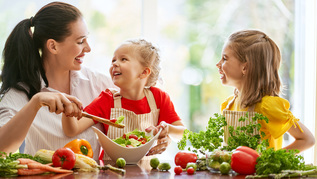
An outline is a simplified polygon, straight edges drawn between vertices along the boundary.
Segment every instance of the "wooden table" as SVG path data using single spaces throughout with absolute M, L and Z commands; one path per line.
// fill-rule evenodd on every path
M 149 179 L 171 179 L 175 178 L 182 179 L 206 179 L 210 178 L 221 179 L 244 179 L 246 175 L 237 175 L 233 176 L 227 175 L 215 174 L 208 171 L 198 171 L 193 175 L 188 175 L 185 171 L 180 175 L 174 175 L 174 168 L 175 166 L 174 161 L 171 160 L 161 161 L 170 163 L 171 167 L 170 171 L 164 172 L 160 171 L 151 168 L 149 160 L 142 160 L 136 165 L 126 165 L 124 169 L 126 170 L 126 175 L 120 175 L 114 172 L 108 170 L 104 171 L 101 171 L 97 173 L 91 172 L 75 172 L 72 174 L 64 175 L 66 174 L 54 174 L 34 176 L 20 176 L 15 178 L 21 179 L 25 178 L 30 179 L 62 179 L 60 178 L 67 179 L 97 179 L 106 178 L 113 179 L 111 178 L 128 179 L 132 178 L 137 179 L 144 179 L 142 178 Z M 114 162 L 110 161 L 104 161 L 105 164 L 110 164 L 114 166 Z

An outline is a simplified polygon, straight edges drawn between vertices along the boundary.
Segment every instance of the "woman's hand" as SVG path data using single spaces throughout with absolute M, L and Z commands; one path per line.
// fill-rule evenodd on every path
M 149 132 L 153 130 L 153 135 L 156 135 L 161 128 L 162 130 L 159 136 L 157 141 L 157 145 L 150 149 L 147 155 L 147 156 L 152 155 L 159 154 L 165 151 L 167 147 L 171 142 L 171 140 L 169 136 L 168 135 L 168 124 L 166 122 L 162 121 L 157 127 L 151 126 L 144 130 L 147 132 Z
M 40 107 L 44 106 L 48 107 L 50 112 L 58 114 L 63 113 L 65 113 L 66 116 L 71 117 L 76 117 L 81 118 L 82 116 L 81 110 L 83 109 L 82 104 L 79 99 L 73 96 L 63 93 L 42 92 L 38 93 L 33 97 L 38 101 Z

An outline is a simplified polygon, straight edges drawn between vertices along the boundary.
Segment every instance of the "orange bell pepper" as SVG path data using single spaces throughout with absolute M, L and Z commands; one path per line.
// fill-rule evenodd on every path
M 82 154 L 91 158 L 93 157 L 93 151 L 90 144 L 87 140 L 83 139 L 76 139 L 66 144 L 64 147 L 69 148 L 75 153 L 80 154 Z

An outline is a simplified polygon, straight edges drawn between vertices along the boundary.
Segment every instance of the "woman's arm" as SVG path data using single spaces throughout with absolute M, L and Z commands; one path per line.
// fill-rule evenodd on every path
M 288 131 L 288 132 L 291 136 L 295 138 L 295 141 L 289 145 L 283 148 L 286 149 L 297 149 L 301 152 L 311 147 L 315 144 L 315 139 L 311 132 L 310 131 L 305 125 L 300 122 L 298 122 L 298 123 L 303 131 L 302 133 L 298 127 L 295 128 L 293 125 Z
M 29 102 L 14 116 L 4 125 L 0 129 L 0 151 L 3 151 L 7 153 L 16 152 L 22 143 L 25 138 L 32 123 L 37 113 L 42 106 L 48 106 L 50 111 L 59 114 L 62 112 L 66 112 L 71 111 L 73 107 L 72 102 L 79 106 L 83 104 L 75 97 L 65 94 L 60 93 L 44 92 L 40 92 L 33 96 Z

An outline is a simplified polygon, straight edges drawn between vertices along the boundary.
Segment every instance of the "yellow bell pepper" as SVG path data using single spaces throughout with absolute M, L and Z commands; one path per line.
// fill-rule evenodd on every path
M 66 144 L 64 147 L 70 148 L 74 153 L 81 154 L 87 156 L 91 158 L 93 157 L 93 151 L 90 144 L 87 140 L 83 139 L 76 139 Z

